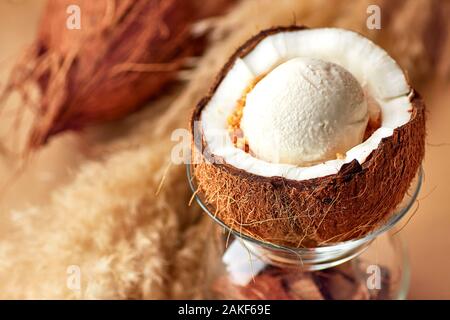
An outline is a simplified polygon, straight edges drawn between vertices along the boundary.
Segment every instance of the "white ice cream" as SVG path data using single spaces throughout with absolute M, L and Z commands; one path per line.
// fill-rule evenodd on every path
M 337 154 L 345 155 L 346 151 L 362 142 L 368 119 L 368 111 L 363 89 L 352 74 L 339 65 L 321 60 L 309 58 L 294 58 L 280 65 L 265 76 L 253 89 L 247 96 L 241 123 L 241 127 L 252 151 L 259 159 L 273 163 L 291 164 L 301 166 L 306 166 L 336 158 Z

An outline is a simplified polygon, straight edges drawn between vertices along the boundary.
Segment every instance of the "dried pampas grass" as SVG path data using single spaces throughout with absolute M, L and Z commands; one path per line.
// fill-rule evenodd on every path
M 425 81 L 437 74 L 435 67 L 444 65 L 440 59 L 432 63 L 421 32 L 408 33 L 410 46 L 395 46 L 396 42 L 404 36 L 399 30 L 410 27 L 415 17 L 423 14 L 421 6 L 434 6 L 436 1 L 416 1 L 414 14 L 400 14 L 408 9 L 404 4 L 389 8 L 390 1 L 376 1 L 387 14 L 391 10 L 405 22 L 394 22 L 394 17 L 386 21 L 381 31 L 366 29 L 367 6 L 375 1 L 362 0 L 358 1 L 324 0 L 305 1 L 281 0 L 275 2 L 271 0 L 244 0 L 226 16 L 202 22 L 197 28 L 214 28 L 213 43 L 193 74 L 188 75 L 191 81 L 179 96 L 173 91 L 170 96 L 153 103 L 154 111 L 144 110 L 121 123 L 133 122 L 126 134 L 107 143 L 95 147 L 102 155 L 102 160 L 85 162 L 75 174 L 74 181 L 54 192 L 50 202 L 46 205 L 5 214 L 0 250 L 0 298 L 203 298 L 208 296 L 208 290 L 201 286 L 208 278 L 209 260 L 217 256 L 208 245 L 213 224 L 206 217 L 199 219 L 200 211 L 196 205 L 188 206 L 191 193 L 187 186 L 184 165 L 168 165 L 171 147 L 170 134 L 175 128 L 186 127 L 190 110 L 206 92 L 216 73 L 238 45 L 261 29 L 275 25 L 304 24 L 312 27 L 325 26 L 339 26 L 359 31 L 380 43 L 396 56 L 414 80 Z M 72 265 L 80 266 L 81 284 L 80 290 L 72 290 L 67 285 L 67 268 Z M 430 19 L 420 19 L 414 27 L 424 31 L 430 23 Z M 420 59 L 430 60 L 418 69 L 412 67 Z M 447 36 L 442 47 L 449 47 Z
M 0 259 L 1 298 L 162 298 L 168 295 L 167 275 L 177 242 L 179 202 L 188 201 L 189 193 L 177 194 L 176 185 L 183 185 L 179 174 L 168 176 L 166 182 L 174 186 L 173 193 L 166 192 L 156 196 L 157 188 L 162 171 L 160 155 L 154 150 L 142 148 L 133 152 L 124 152 L 111 157 L 103 164 L 90 163 L 81 170 L 72 184 L 54 195 L 50 206 L 11 213 L 11 229 L 7 238 L 3 238 Z M 71 265 L 79 266 L 81 273 L 81 290 L 71 290 L 66 284 L 67 279 L 66 270 Z M 163 148 L 158 151 L 167 152 Z

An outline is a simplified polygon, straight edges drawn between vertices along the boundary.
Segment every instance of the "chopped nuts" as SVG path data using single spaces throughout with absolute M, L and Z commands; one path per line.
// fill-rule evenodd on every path
M 240 128 L 240 124 L 242 117 L 247 95 L 254 87 L 263 77 L 263 75 L 258 77 L 245 89 L 242 97 L 238 100 L 234 110 L 227 118 L 228 130 L 232 139 L 233 144 L 238 148 L 244 150 L 245 152 L 249 152 L 249 147 L 248 143 L 243 135 L 243 133 Z

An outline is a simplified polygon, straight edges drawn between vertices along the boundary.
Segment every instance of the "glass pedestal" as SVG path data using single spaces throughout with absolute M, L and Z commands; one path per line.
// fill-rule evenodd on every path
M 196 188 L 190 165 L 187 165 L 188 179 L 196 200 L 201 207 L 216 223 L 217 229 L 211 240 L 212 251 L 218 256 L 210 260 L 217 265 L 211 265 L 207 291 L 210 298 L 225 299 L 368 299 L 405 299 L 409 284 L 409 266 L 405 246 L 397 233 L 401 220 L 406 224 L 408 214 L 416 199 L 422 183 L 422 170 L 420 169 L 410 188 L 408 193 L 387 222 L 371 233 L 361 238 L 314 248 L 299 248 L 285 247 L 257 240 L 231 229 L 214 215 L 214 208 L 204 201 L 202 194 Z

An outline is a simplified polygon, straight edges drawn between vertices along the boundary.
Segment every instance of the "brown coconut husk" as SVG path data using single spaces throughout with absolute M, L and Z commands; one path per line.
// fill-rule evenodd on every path
M 36 41 L 17 63 L 3 92 L 0 92 L 0 101 L 15 91 L 22 95 L 24 105 L 34 108 L 36 115 L 28 138 L 27 149 L 35 149 L 46 143 L 50 137 L 63 131 L 80 129 L 90 125 L 118 119 L 136 110 L 145 101 L 160 94 L 164 86 L 177 77 L 177 73 L 186 63 L 186 58 L 200 54 L 205 46 L 205 38 L 194 34 L 192 28 L 194 23 L 209 16 L 222 13 L 235 0 L 224 0 L 209 2 L 194 0 L 158 0 L 152 1 L 142 0 L 102 1 L 80 0 L 49 0 L 43 14 Z M 81 29 L 66 29 L 67 9 L 69 5 L 78 5 L 81 13 Z M 30 84 L 38 84 L 41 95 L 36 105 L 30 103 L 26 87 Z
M 372 231 L 391 216 L 395 207 L 401 202 L 418 170 L 424 156 L 425 142 L 425 107 L 419 95 L 415 93 L 410 97 L 412 106 L 410 122 L 394 130 L 393 136 L 384 138 L 363 164 L 359 164 L 356 160 L 343 166 L 337 174 L 302 181 L 298 181 L 277 177 L 265 177 L 252 174 L 228 164 L 221 158 L 211 154 L 203 138 L 193 142 L 193 158 L 204 160 L 194 165 L 194 173 L 200 190 L 203 194 L 206 202 L 212 205 L 218 218 L 231 228 L 262 241 L 295 247 L 312 247 L 361 237 Z M 238 49 L 220 72 L 208 95 L 202 99 L 195 109 L 191 121 L 193 135 L 201 138 L 202 134 L 193 123 L 199 120 L 202 111 L 236 59 L 244 57 L 264 38 L 274 33 L 300 30 L 304 27 L 291 26 L 267 29 L 254 36 Z

